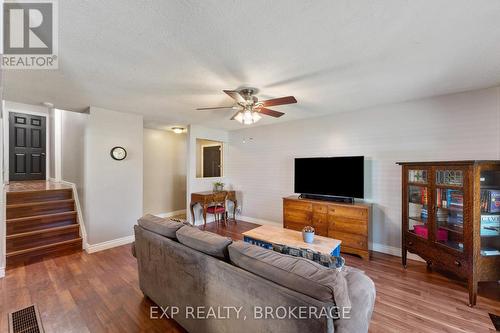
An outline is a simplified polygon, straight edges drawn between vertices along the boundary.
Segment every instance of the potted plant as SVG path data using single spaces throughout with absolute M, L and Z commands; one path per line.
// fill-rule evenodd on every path
M 314 240 L 315 230 L 312 226 L 307 226 L 303 228 L 302 233 L 304 242 L 309 243 L 313 243 Z
M 215 182 L 213 183 L 214 187 L 214 191 L 216 192 L 223 191 L 224 187 L 224 183 L 220 182 Z

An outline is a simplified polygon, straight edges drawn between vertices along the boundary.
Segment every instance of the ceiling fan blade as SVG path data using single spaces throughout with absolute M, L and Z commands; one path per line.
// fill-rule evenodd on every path
M 212 107 L 198 108 L 195 110 L 209 110 L 224 109 L 231 109 L 234 107 L 232 106 L 227 106 L 225 107 Z
M 223 92 L 230 96 L 233 99 L 239 103 L 243 103 L 244 104 L 246 102 L 242 95 L 241 95 L 239 91 L 225 90 L 223 90 Z
M 278 118 L 284 115 L 284 113 L 276 111 L 262 107 L 263 108 L 258 109 L 259 112 L 266 115 Z
M 264 107 L 274 106 L 281 105 L 297 103 L 297 101 L 294 96 L 286 96 L 288 97 L 284 97 L 272 99 L 264 101 L 262 101 Z

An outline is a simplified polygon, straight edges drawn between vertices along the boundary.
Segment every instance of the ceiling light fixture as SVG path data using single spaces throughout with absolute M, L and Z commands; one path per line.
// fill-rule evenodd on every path
M 180 134 L 184 132 L 184 128 L 180 127 L 172 127 L 172 131 L 177 134 Z
M 250 108 L 241 111 L 233 118 L 242 124 L 247 125 L 254 124 L 262 118 L 260 114 Z

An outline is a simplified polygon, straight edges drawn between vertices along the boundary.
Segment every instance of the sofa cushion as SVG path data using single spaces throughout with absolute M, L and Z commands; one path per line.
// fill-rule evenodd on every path
M 206 231 L 199 230 L 198 228 L 187 226 L 185 226 L 176 231 L 177 238 L 179 242 L 189 247 L 199 251 L 218 258 L 227 260 L 229 258 L 228 253 L 228 247 L 232 242 L 232 238 L 225 237 Z
M 326 302 L 334 302 L 339 307 L 350 307 L 350 302 L 344 273 L 333 269 L 329 269 L 307 259 L 285 255 L 276 252 L 243 242 L 239 241 L 232 244 L 228 247 L 230 260 L 234 264 L 239 267 L 285 287 L 309 296 L 318 300 Z
M 172 239 L 176 239 L 176 231 L 185 225 L 182 223 L 176 222 L 150 214 L 146 214 L 146 215 L 142 217 L 138 220 L 138 224 L 145 229 Z

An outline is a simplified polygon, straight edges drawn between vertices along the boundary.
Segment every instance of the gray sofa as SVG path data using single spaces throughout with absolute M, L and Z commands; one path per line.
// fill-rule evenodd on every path
M 167 315 L 176 321 L 188 331 L 193 333 L 204 332 L 343 332 L 358 333 L 367 332 L 375 300 L 374 283 L 361 271 L 347 266 L 342 273 L 325 268 L 309 260 L 288 256 L 241 242 L 234 242 L 230 239 L 175 222 L 147 216 L 140 219 L 135 228 L 135 241 L 133 250 L 138 262 L 140 287 L 144 294 L 160 307 L 154 313 Z M 340 313 L 350 317 L 337 319 Z M 339 306 L 350 306 L 347 310 L 343 308 Z

